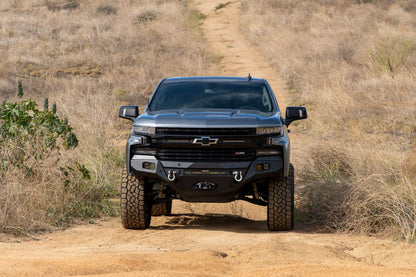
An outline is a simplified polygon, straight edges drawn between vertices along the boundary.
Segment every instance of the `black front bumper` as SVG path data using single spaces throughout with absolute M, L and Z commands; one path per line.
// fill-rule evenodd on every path
M 158 179 L 166 184 L 173 190 L 179 194 L 183 200 L 190 202 L 230 202 L 235 200 L 235 195 L 245 186 L 256 180 L 279 176 L 283 176 L 283 159 L 279 156 L 258 157 L 252 161 L 213 162 L 167 161 L 160 161 L 155 156 L 141 155 L 134 155 L 130 163 L 132 171 L 137 175 Z

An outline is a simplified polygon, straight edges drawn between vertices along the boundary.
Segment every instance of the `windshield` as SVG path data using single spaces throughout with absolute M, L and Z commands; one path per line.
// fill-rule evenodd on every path
M 149 112 L 167 110 L 198 109 L 207 109 L 212 110 L 221 109 L 244 110 L 252 110 L 262 112 L 272 112 L 274 108 L 269 93 L 264 83 L 235 82 L 231 83 L 210 81 L 202 82 L 174 82 L 162 83 L 155 94 L 148 108 Z

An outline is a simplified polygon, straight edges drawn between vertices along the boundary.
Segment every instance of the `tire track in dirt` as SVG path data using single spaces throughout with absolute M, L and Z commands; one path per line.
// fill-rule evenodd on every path
M 60 276 L 64 275 L 83 276 L 95 275 L 104 276 L 366 276 L 416 276 L 416 245 L 362 236 L 316 232 L 302 228 L 289 232 L 267 232 L 265 218 L 265 210 L 249 204 L 219 205 L 190 205 L 177 200 L 173 205 L 173 217 L 153 217 L 150 228 L 144 231 L 128 230 L 123 229 L 119 218 L 113 218 L 98 220 L 92 224 L 82 224 L 64 231 L 41 235 L 26 241 L 20 238 L 0 237 L 0 276 Z M 236 1 L 228 4 L 225 8 L 215 11 L 215 7 L 222 1 L 204 1 L 195 3 L 195 8 L 199 9 L 207 16 L 203 28 L 207 42 L 214 53 L 221 53 L 222 75 L 246 76 L 249 71 L 254 76 L 267 78 L 276 92 L 283 91 L 283 86 L 277 75 L 247 41 L 239 34 L 238 23 L 240 2 Z M 287 99 L 278 94 L 278 100 L 287 106 Z M 240 213 L 245 217 L 232 216 Z

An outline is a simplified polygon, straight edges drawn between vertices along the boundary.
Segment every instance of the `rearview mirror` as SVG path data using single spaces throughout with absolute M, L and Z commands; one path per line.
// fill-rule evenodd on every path
M 286 110 L 286 114 L 285 125 L 288 126 L 289 126 L 290 123 L 297 120 L 306 119 L 307 117 L 307 112 L 305 107 L 287 107 Z
M 139 114 L 139 110 L 138 106 L 133 105 L 130 105 L 126 106 L 121 106 L 119 110 L 119 117 L 133 121 L 137 118 Z

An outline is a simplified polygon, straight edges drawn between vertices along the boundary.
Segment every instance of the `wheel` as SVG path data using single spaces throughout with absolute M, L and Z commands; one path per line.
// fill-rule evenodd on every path
M 161 203 L 155 204 L 152 207 L 152 216 L 167 216 L 171 215 L 172 205 L 172 200 L 169 200 L 169 201 Z
M 268 229 L 271 231 L 283 231 L 292 230 L 294 227 L 294 168 L 291 163 L 289 166 L 289 173 L 288 177 L 284 178 L 275 178 L 270 181 L 268 189 L 267 221 Z
M 151 203 L 148 198 L 147 200 L 146 193 L 147 188 L 143 178 L 137 178 L 132 174 L 127 174 L 127 170 L 125 168 L 122 173 L 121 188 L 121 219 L 123 227 L 127 229 L 145 229 L 149 227 L 151 219 Z

